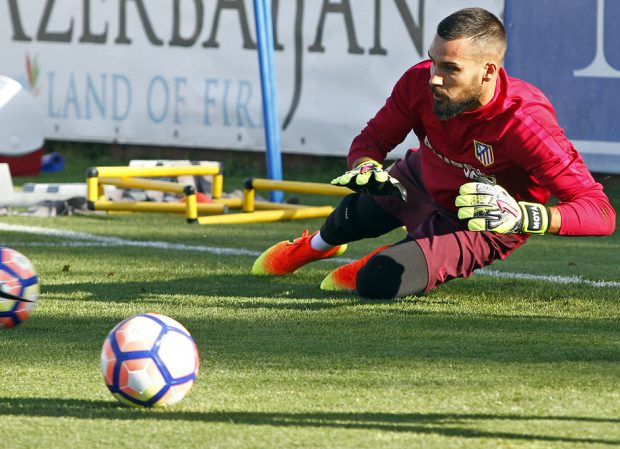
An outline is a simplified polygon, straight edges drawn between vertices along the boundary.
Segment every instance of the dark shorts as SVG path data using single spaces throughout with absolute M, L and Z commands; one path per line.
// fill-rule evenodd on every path
M 421 179 L 419 152 L 410 150 L 404 158 L 399 160 L 389 169 L 390 174 L 399 180 L 407 190 L 408 198 L 406 203 L 398 198 L 390 196 L 374 196 L 375 201 L 382 209 L 402 222 L 406 228 L 409 238 L 415 240 L 422 250 L 426 259 L 428 270 L 428 282 L 425 292 L 444 282 L 454 278 L 471 276 L 475 269 L 489 265 L 496 260 L 505 258 L 525 241 L 522 237 L 488 232 L 475 232 L 467 230 L 465 222 L 459 219 L 455 213 L 435 204 L 424 189 Z

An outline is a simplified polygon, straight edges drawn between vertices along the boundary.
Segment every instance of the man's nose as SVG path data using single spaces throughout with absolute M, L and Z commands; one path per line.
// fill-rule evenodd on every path
M 443 79 L 439 76 L 435 74 L 432 74 L 430 78 L 429 83 L 432 86 L 442 86 L 443 84 Z

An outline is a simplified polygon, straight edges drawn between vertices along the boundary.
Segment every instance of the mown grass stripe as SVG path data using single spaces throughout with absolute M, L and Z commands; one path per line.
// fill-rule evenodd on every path
M 238 248 L 217 247 L 201 245 L 191 245 L 158 241 L 150 241 L 132 240 L 116 237 L 99 235 L 81 232 L 34 226 L 14 225 L 0 222 L 0 231 L 15 232 L 32 234 L 71 239 L 67 241 L 57 242 L 20 242 L 19 246 L 31 246 L 50 247 L 54 246 L 65 247 L 110 246 L 126 246 L 141 247 L 167 250 L 190 251 L 203 252 L 220 255 L 257 257 L 261 252 Z M 515 280 L 537 281 L 560 284 L 572 284 L 585 285 L 597 288 L 620 288 L 620 282 L 600 280 L 598 281 L 585 279 L 579 276 L 538 275 L 527 273 L 504 272 L 484 268 L 476 270 L 476 274 L 491 277 Z M 344 258 L 333 258 L 322 261 L 341 264 L 350 263 L 354 259 Z

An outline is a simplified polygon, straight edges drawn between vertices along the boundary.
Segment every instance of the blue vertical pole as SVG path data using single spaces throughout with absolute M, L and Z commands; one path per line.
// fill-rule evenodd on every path
M 273 55 L 274 39 L 271 12 L 271 0 L 254 0 L 256 30 L 260 71 L 264 127 L 266 144 L 267 176 L 273 180 L 282 180 L 282 168 L 280 148 L 279 121 L 277 110 L 277 104 L 275 70 Z M 282 191 L 272 191 L 269 198 L 274 202 L 282 202 L 284 196 Z

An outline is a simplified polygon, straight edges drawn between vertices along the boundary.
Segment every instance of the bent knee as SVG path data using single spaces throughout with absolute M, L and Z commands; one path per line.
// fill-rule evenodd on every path
M 417 295 L 423 293 L 426 286 L 426 266 L 418 266 L 413 269 L 401 263 L 388 255 L 380 253 L 370 259 L 359 271 L 356 278 L 356 290 L 359 296 L 370 299 L 390 299 L 413 295 Z
M 371 299 L 391 299 L 397 297 L 402 281 L 402 276 L 405 268 L 390 257 L 379 254 L 370 259 L 359 271 L 356 278 L 356 290 L 359 296 Z

